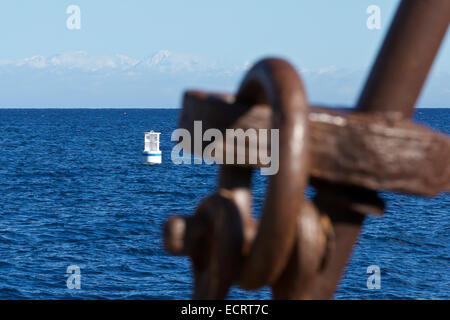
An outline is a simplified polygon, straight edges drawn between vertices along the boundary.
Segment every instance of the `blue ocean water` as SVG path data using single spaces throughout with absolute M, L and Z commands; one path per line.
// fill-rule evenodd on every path
M 161 234 L 162 224 L 170 214 L 191 214 L 200 200 L 215 189 L 217 167 L 206 165 L 174 165 L 170 160 L 171 143 L 170 134 L 177 126 L 178 110 L 135 109 L 91 110 L 0 109 L 0 299 L 185 299 L 191 296 L 191 283 L 190 263 L 187 258 L 170 256 L 162 249 Z M 432 199 L 389 193 L 381 193 L 387 204 L 387 211 L 383 218 L 369 217 L 365 222 L 363 231 L 336 295 L 336 299 L 450 299 L 450 224 L 449 220 L 450 196 L 444 193 Z M 150 130 L 161 131 L 163 165 L 145 166 L 141 164 L 141 152 L 143 148 L 143 132 Z M 419 109 L 414 118 L 442 132 L 450 133 L 450 109 Z M 229 299 L 269 299 L 271 294 L 268 288 L 249 293 L 233 287 Z M 68 290 L 66 268 L 71 265 L 78 265 L 81 269 L 81 290 Z M 381 290 L 369 290 L 366 286 L 368 275 L 365 270 L 371 265 L 378 265 L 381 270 Z M 261 204 L 264 193 L 264 181 L 257 179 L 255 186 L 257 208 Z

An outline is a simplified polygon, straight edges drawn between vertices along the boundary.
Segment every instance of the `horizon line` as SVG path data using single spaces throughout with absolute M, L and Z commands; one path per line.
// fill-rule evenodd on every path
M 34 109 L 47 110 L 55 109 L 62 110 L 81 110 L 85 109 L 89 110 L 114 109 L 120 110 L 118 109 L 162 109 L 173 110 L 182 109 L 182 107 L 4 107 L 0 106 L 0 110 L 30 110 Z M 422 106 L 420 107 L 414 107 L 414 109 L 449 109 L 450 106 L 446 107 L 437 107 L 433 106 L 427 107 Z M 342 106 L 331 106 L 325 108 L 338 109 L 353 109 L 356 107 Z

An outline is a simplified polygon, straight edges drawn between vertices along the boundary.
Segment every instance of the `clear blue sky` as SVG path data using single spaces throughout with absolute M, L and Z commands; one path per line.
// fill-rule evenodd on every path
M 191 0 L 187 1 L 87 0 L 68 1 L 56 0 L 1 0 L 0 5 L 0 41 L 2 48 L 0 55 L 0 107 L 178 107 L 183 90 L 190 87 L 227 91 L 235 90 L 247 67 L 264 56 L 273 55 L 285 57 L 293 63 L 302 74 L 311 100 L 317 103 L 350 104 L 354 103 L 399 1 L 387 0 L 336 0 L 234 1 Z M 423 106 L 449 106 L 450 96 L 450 44 L 447 36 L 419 104 Z M 381 30 L 368 30 L 366 8 L 373 3 L 381 8 Z M 81 30 L 68 30 L 66 9 L 71 3 L 81 8 Z

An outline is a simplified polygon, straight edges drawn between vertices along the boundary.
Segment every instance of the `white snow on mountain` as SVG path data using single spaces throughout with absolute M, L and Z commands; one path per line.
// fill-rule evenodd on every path
M 33 57 L 23 59 L 18 61 L 17 60 L 16 66 L 28 66 L 34 68 L 41 69 L 47 67 L 47 59 L 43 56 L 31 56 Z
M 233 74 L 247 70 L 250 63 L 246 62 L 241 65 L 228 64 L 186 53 L 174 52 L 167 50 L 159 50 L 153 54 L 141 59 L 130 57 L 121 53 L 111 56 L 93 56 L 84 51 L 77 51 L 65 52 L 48 57 L 42 56 L 34 56 L 14 61 L 9 59 L 0 59 L 0 67 L 5 68 L 12 68 L 17 67 L 34 69 L 42 71 L 48 71 L 60 73 L 74 71 L 79 71 L 96 73 L 101 72 L 116 72 L 127 71 L 127 74 L 143 74 L 155 72 L 171 74 L 184 73 L 199 73 L 207 75 L 228 75 Z
M 112 104 L 127 105 L 131 102 L 135 105 L 145 105 L 149 98 L 156 104 L 178 105 L 180 95 L 188 88 L 200 88 L 204 90 L 234 92 L 245 74 L 256 61 L 244 60 L 240 63 L 230 62 L 226 58 L 213 59 L 194 54 L 164 50 L 160 50 L 152 54 L 142 57 L 131 57 L 122 53 L 100 56 L 83 51 L 62 52 L 51 56 L 36 55 L 20 59 L 0 58 L 0 105 L 26 106 L 39 104 L 45 106 L 56 91 L 65 93 L 59 95 L 59 100 L 55 100 L 54 105 L 79 106 L 90 106 L 94 103 L 107 106 Z M 314 103 L 352 105 L 356 99 L 365 81 L 367 71 L 346 69 L 332 65 L 313 68 L 305 67 L 297 69 L 301 75 L 310 101 Z M 436 69 L 431 72 L 418 105 L 443 105 L 448 101 L 450 77 L 449 71 Z M 72 92 L 78 92 L 75 99 Z

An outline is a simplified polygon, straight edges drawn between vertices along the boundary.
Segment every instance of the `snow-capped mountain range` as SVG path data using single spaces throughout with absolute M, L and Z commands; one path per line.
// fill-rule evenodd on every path
M 86 72 L 117 71 L 140 72 L 146 72 L 153 71 L 170 73 L 185 72 L 202 72 L 209 73 L 211 72 L 223 74 L 239 72 L 247 69 L 249 64 L 245 62 L 240 65 L 228 65 L 189 54 L 174 52 L 167 50 L 161 50 L 142 59 L 133 58 L 122 54 L 118 54 L 111 56 L 93 56 L 84 51 L 80 51 L 66 52 L 47 57 L 38 55 L 18 60 L 0 59 L 0 69 L 9 69 L 14 67 L 29 68 L 39 70 L 80 70 Z
M 0 58 L 0 106 L 78 106 L 145 105 L 149 101 L 158 106 L 164 105 L 179 106 L 179 100 L 185 90 L 191 88 L 215 91 L 235 92 L 246 71 L 252 67 L 249 62 L 236 63 L 221 59 L 214 60 L 192 54 L 161 50 L 142 58 L 136 58 L 121 54 L 106 56 L 95 56 L 83 51 L 66 52 L 49 56 L 38 55 L 16 60 Z M 317 68 L 309 68 L 299 69 L 310 101 L 327 104 L 353 105 L 367 76 L 367 70 L 350 70 L 332 66 L 324 66 Z M 437 105 L 445 105 L 450 93 L 450 73 L 446 70 L 433 69 L 431 73 L 423 94 L 418 104 L 430 106 Z

